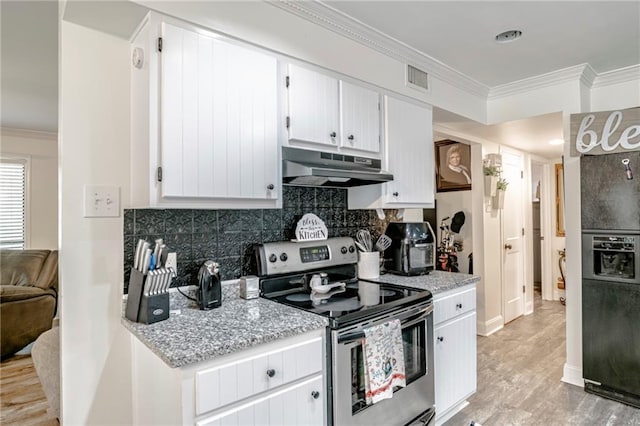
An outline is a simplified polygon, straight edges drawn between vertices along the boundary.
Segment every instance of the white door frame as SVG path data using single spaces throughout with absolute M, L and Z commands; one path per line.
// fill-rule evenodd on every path
M 534 163 L 541 168 L 540 181 L 540 206 L 541 248 L 541 287 L 543 300 L 553 300 L 553 275 L 554 247 L 553 243 L 555 235 L 555 229 L 553 221 L 553 208 L 555 208 L 554 189 L 553 182 L 554 164 L 545 159 L 530 158 L 530 170 Z M 531 250 L 533 250 L 533 241 L 531 241 Z

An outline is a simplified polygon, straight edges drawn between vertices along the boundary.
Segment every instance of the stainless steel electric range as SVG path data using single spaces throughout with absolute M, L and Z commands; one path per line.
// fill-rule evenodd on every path
M 390 425 L 429 424 L 435 416 L 434 401 L 433 330 L 432 296 L 429 291 L 357 279 L 357 254 L 353 238 L 341 237 L 311 242 L 279 242 L 265 243 L 256 247 L 256 257 L 260 279 L 261 297 L 328 317 L 329 321 L 327 332 L 327 417 L 329 425 L 358 425 L 381 424 Z M 364 329 L 394 319 L 401 320 L 407 387 L 395 389 L 393 397 L 374 404 L 366 404 L 365 399 L 363 345 Z

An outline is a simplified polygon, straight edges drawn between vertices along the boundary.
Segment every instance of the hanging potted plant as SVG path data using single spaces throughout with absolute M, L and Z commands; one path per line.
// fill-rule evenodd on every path
M 485 195 L 491 197 L 496 195 L 497 185 L 498 180 L 500 172 L 498 167 L 493 165 L 484 165 L 483 167 Z
M 504 204 L 505 192 L 507 188 L 508 184 L 507 180 L 502 178 L 498 178 L 496 186 L 496 194 L 492 200 L 493 208 L 498 209 L 504 209 Z

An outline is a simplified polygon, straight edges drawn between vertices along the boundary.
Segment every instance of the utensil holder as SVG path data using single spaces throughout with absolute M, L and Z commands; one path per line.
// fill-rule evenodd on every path
M 169 296 L 168 292 L 151 295 L 144 295 L 145 282 L 148 276 L 132 267 L 129 284 L 127 301 L 125 311 L 125 317 L 131 321 L 150 324 L 169 318 Z
M 376 251 L 370 252 L 359 252 L 358 269 L 358 278 L 369 279 L 374 279 L 379 277 L 380 273 L 380 252 Z

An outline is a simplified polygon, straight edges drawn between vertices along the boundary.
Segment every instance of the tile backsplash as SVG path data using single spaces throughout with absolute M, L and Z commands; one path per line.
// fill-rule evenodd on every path
M 220 264 L 222 281 L 256 273 L 252 246 L 257 243 L 280 241 L 294 238 L 296 223 L 304 213 L 314 213 L 325 221 L 330 237 L 341 236 L 355 236 L 358 229 L 369 228 L 375 238 L 383 232 L 387 222 L 395 219 L 395 210 L 386 211 L 386 219 L 381 221 L 373 210 L 347 210 L 347 189 L 283 186 L 283 209 L 200 210 L 196 209 L 125 209 L 124 214 L 124 278 L 126 293 L 137 239 L 145 239 L 151 243 L 161 237 L 171 252 L 176 251 L 178 259 L 178 275 L 172 286 L 196 284 L 198 270 L 205 260 L 214 260 Z

